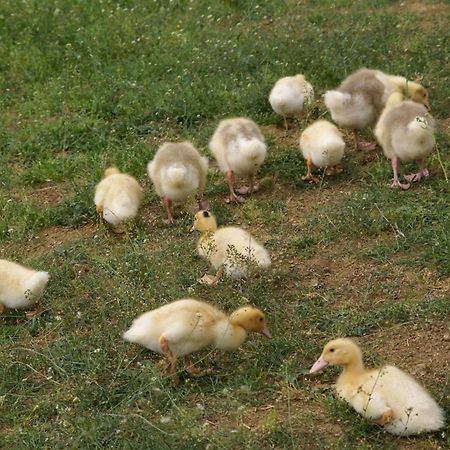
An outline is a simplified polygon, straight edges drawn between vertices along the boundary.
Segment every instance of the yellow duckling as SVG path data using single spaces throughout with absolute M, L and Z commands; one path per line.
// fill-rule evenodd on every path
M 297 117 L 301 116 L 304 110 L 304 107 L 312 102 L 314 98 L 314 91 L 312 86 L 306 79 L 304 75 L 298 74 L 299 75 L 283 77 L 276 82 L 269 95 L 269 101 L 274 111 L 283 117 L 286 131 L 288 127 L 286 117 Z
M 218 281 L 224 272 L 228 276 L 237 279 L 244 277 L 248 274 L 251 267 L 266 268 L 270 266 L 271 262 L 270 257 L 266 249 L 246 231 L 238 227 L 223 227 L 218 229 L 216 220 L 213 214 L 205 209 L 196 213 L 191 231 L 196 230 L 203 233 L 198 242 L 197 247 L 199 255 L 207 258 L 217 272 L 215 276 L 205 275 L 201 281 L 207 284 L 213 285 Z
M 118 227 L 125 221 L 135 218 L 143 198 L 143 192 L 141 187 L 135 178 L 130 175 L 120 172 L 116 167 L 111 167 L 105 170 L 104 177 L 96 187 L 94 200 L 97 213 L 103 221 L 104 220 L 113 226 L 113 231 L 120 233 L 125 231 Z
M 406 436 L 440 429 L 444 424 L 444 415 L 442 410 L 425 389 L 421 386 L 409 375 L 394 366 L 387 366 L 377 369 L 366 369 L 363 364 L 361 349 L 352 340 L 345 338 L 333 340 L 326 344 L 320 357 L 312 367 L 310 373 L 318 372 L 329 365 L 340 365 L 345 368 L 337 380 L 336 387 L 338 395 L 352 405 L 355 410 L 368 419 L 382 426 L 391 434 Z
M 42 295 L 49 279 L 49 272 L 36 271 L 6 260 L 0 259 L 0 315 L 6 308 L 17 309 L 27 308 L 37 302 Z M 34 315 L 42 310 L 37 310 L 26 315 Z
M 311 173 L 312 166 L 324 168 L 335 168 L 340 162 L 344 154 L 345 144 L 341 133 L 335 125 L 325 120 L 318 120 L 309 126 L 302 132 L 299 143 L 303 155 L 307 163 L 307 174 L 302 179 L 306 181 L 317 182 L 318 180 Z
M 259 309 L 248 306 L 240 308 L 228 316 L 217 308 L 205 302 L 190 298 L 178 300 L 143 314 L 135 320 L 129 330 L 124 333 L 123 338 L 128 341 L 139 344 L 151 350 L 164 355 L 168 359 L 167 375 L 174 376 L 176 371 L 178 357 L 185 357 L 185 370 L 194 375 L 200 375 L 211 372 L 211 370 L 202 371 L 194 367 L 189 360 L 188 355 L 210 346 L 226 351 L 236 349 L 244 343 L 248 332 L 258 332 L 271 339 L 271 334 L 266 324 L 264 315 Z

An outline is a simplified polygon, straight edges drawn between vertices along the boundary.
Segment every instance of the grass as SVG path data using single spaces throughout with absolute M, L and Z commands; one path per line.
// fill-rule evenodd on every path
M 299 2 L 204 1 L 22 1 L 4 0 L 0 6 L 0 256 L 50 271 L 51 279 L 43 300 L 47 312 L 28 321 L 22 312 L 9 311 L 0 318 L 0 448 L 293 449 L 297 448 L 426 449 L 449 446 L 449 431 L 411 438 L 396 439 L 365 421 L 334 397 L 330 387 L 338 371 L 330 370 L 315 378 L 306 374 L 327 340 L 340 335 L 356 336 L 364 345 L 367 364 L 393 363 L 416 374 L 449 413 L 448 323 L 449 300 L 449 187 L 444 172 L 449 172 L 448 71 L 449 9 L 445 2 L 400 2 L 387 0 Z M 430 158 L 431 179 L 405 193 L 389 190 L 390 166 L 380 151 L 367 156 L 353 153 L 350 140 L 341 175 L 324 178 L 320 188 L 300 181 L 306 167 L 297 150 L 297 141 L 306 119 L 285 134 L 280 120 L 271 110 L 266 97 L 275 80 L 286 74 L 304 72 L 314 85 L 318 99 L 309 114 L 309 121 L 328 116 L 319 95 L 363 64 L 410 77 L 423 76 L 440 129 L 437 135 L 439 151 Z M 219 172 L 211 170 L 206 193 L 221 224 L 243 224 L 265 243 L 273 258 L 273 268 L 263 277 L 240 282 L 225 280 L 214 289 L 196 283 L 209 267 L 194 253 L 196 236 L 186 234 L 192 216 L 179 211 L 177 226 L 168 229 L 161 224 L 162 208 L 145 174 L 145 165 L 163 141 L 189 139 L 206 155 L 209 139 L 220 117 L 248 115 L 261 124 L 269 146 L 269 155 L 261 171 L 262 191 L 240 207 L 223 205 L 225 186 Z M 199 353 L 198 364 L 214 366 L 216 374 L 198 379 L 188 378 L 176 389 L 162 376 L 157 356 L 121 340 L 121 334 L 140 313 L 186 295 L 207 299 L 230 311 L 250 301 L 265 310 L 275 338 L 270 341 L 252 335 L 237 353 Z M 115 164 L 145 184 L 146 198 L 141 217 L 121 239 L 96 226 L 92 192 L 106 165 Z

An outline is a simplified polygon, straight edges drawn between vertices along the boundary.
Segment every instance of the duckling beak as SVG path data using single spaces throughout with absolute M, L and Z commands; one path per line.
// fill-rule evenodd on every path
M 270 330 L 266 327 L 264 328 L 260 331 L 261 334 L 270 339 L 272 338 L 272 336 Z
M 192 226 L 189 230 L 189 233 L 193 232 L 194 230 L 195 232 L 195 227 L 193 224 Z
M 314 373 L 319 371 L 326 367 L 329 363 L 321 356 L 314 364 L 311 368 L 309 373 Z

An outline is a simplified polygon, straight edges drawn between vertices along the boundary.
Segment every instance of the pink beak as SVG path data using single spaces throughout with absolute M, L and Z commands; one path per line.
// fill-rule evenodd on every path
M 310 371 L 310 373 L 314 373 L 319 371 L 328 366 L 329 363 L 321 356 L 314 364 L 311 368 Z
M 262 334 L 266 337 L 270 339 L 272 338 L 272 336 L 270 330 L 266 327 L 264 328 L 259 332 Z

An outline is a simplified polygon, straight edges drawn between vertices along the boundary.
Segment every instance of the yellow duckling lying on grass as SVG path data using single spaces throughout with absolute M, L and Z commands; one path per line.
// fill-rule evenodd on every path
M 133 323 L 129 330 L 124 333 L 123 338 L 128 341 L 139 344 L 151 350 L 164 355 L 168 361 L 166 373 L 170 376 L 175 376 L 178 358 L 185 357 L 185 370 L 194 375 L 200 375 L 211 372 L 211 370 L 201 370 L 193 366 L 189 359 L 188 355 L 210 346 L 226 351 L 236 349 L 244 343 L 248 332 L 258 332 L 271 339 L 271 333 L 267 327 L 264 314 L 258 309 L 250 306 L 246 306 L 238 309 L 229 316 L 210 304 L 190 298 L 178 300 L 146 313 L 137 318 Z
M 6 308 L 17 309 L 21 309 L 29 307 L 38 301 L 42 295 L 49 279 L 48 272 L 32 270 L 20 265 L 6 260 L 0 259 L 0 315 Z M 28 316 L 36 315 L 41 309 L 27 313 Z
M 193 225 L 191 231 L 196 230 L 203 233 L 198 242 L 197 247 L 199 255 L 207 258 L 217 272 L 215 276 L 206 275 L 200 280 L 204 283 L 212 285 L 217 283 L 223 273 L 235 279 L 239 279 L 246 276 L 252 268 L 266 268 L 270 266 L 271 262 L 270 257 L 266 249 L 246 231 L 238 227 L 223 227 L 218 229 L 216 220 L 213 214 L 205 209 L 196 213 Z
M 141 187 L 133 176 L 120 172 L 116 167 L 111 167 L 105 170 L 103 180 L 96 186 L 94 202 L 96 206 L 96 210 L 101 219 L 113 226 L 113 231 L 117 233 L 123 233 L 123 229 L 119 226 L 126 221 L 135 218 L 143 198 L 143 192 Z
M 394 366 L 385 366 L 379 369 L 366 369 L 363 364 L 361 349 L 350 339 L 342 338 L 333 340 L 326 344 L 320 357 L 312 367 L 310 373 L 318 372 L 329 365 L 340 365 L 345 368 L 337 380 L 336 387 L 338 395 L 352 405 L 355 410 L 368 419 L 382 426 L 391 434 L 406 436 L 440 429 L 444 424 L 444 415 L 441 409 L 425 389 L 421 386 L 409 375 Z

